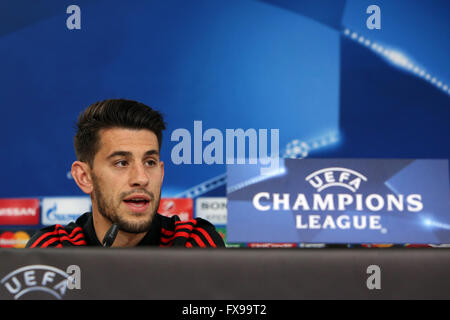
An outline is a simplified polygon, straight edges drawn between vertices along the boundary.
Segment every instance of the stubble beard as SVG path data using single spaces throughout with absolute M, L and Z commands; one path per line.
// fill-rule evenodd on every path
M 160 192 L 156 200 L 153 193 L 143 189 L 136 189 L 135 191 L 121 194 L 119 205 L 116 210 L 113 204 L 113 200 L 108 202 L 101 191 L 99 185 L 98 180 L 93 174 L 94 196 L 94 200 L 97 206 L 99 213 L 105 218 L 112 222 L 117 224 L 120 230 L 125 232 L 132 233 L 136 234 L 145 232 L 149 230 L 154 217 L 159 207 L 160 199 Z M 153 202 L 156 204 L 152 213 L 148 217 L 145 221 L 139 222 L 128 221 L 127 219 L 117 213 L 118 209 L 124 198 L 133 193 L 138 192 L 147 194 L 151 198 L 151 202 Z

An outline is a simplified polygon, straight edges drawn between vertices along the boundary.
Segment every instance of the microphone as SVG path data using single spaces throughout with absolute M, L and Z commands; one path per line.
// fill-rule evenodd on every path
M 102 243 L 103 247 L 111 247 L 118 233 L 118 231 L 119 229 L 117 224 L 115 222 L 108 230 L 106 233 Z

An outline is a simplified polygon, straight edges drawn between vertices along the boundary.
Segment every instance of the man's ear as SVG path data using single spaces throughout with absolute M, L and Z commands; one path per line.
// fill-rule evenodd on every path
M 83 192 L 87 194 L 91 194 L 93 190 L 93 184 L 91 174 L 91 170 L 88 164 L 84 162 L 79 161 L 75 161 L 72 165 L 71 170 L 72 177 L 73 177 L 76 183 Z

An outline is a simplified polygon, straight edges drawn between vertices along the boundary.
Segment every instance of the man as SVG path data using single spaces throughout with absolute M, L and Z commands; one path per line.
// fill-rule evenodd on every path
M 46 247 L 101 246 L 107 232 L 113 224 L 117 225 L 118 232 L 112 243 L 112 247 L 157 246 L 164 247 L 176 246 L 191 247 L 224 247 L 224 242 L 211 223 L 201 218 L 183 221 L 176 216 L 169 218 L 157 213 L 159 205 L 164 172 L 164 165 L 160 158 L 162 135 L 165 125 L 160 113 L 139 102 L 121 99 L 101 101 L 90 106 L 79 116 L 74 143 L 77 160 L 72 165 L 71 172 L 75 181 L 83 192 L 90 195 L 92 203 L 92 212 L 88 212 L 66 226 L 56 225 L 44 228 L 35 233 L 26 246 L 30 248 Z

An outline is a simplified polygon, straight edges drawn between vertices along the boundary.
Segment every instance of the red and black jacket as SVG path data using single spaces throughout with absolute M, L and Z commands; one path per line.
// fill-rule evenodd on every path
M 206 220 L 199 218 L 184 221 L 180 221 L 179 216 L 166 217 L 157 213 L 153 219 L 150 229 L 137 246 L 182 247 L 226 247 L 222 238 L 218 233 L 213 225 Z M 89 246 L 102 246 L 96 235 L 93 223 L 92 212 L 87 212 L 78 218 L 76 222 L 72 222 L 65 226 L 55 225 L 44 228 L 36 232 L 27 243 L 26 248 L 68 247 Z

